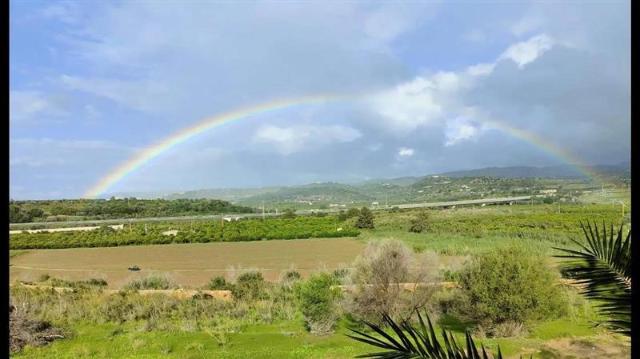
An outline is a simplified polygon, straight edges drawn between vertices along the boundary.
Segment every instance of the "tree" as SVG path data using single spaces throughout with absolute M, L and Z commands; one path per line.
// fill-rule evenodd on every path
M 429 213 L 426 211 L 420 211 L 411 221 L 409 229 L 409 232 L 417 233 L 421 233 L 429 228 Z
M 296 285 L 296 296 L 305 320 L 305 326 L 311 333 L 324 334 L 332 331 L 338 318 L 338 301 L 341 295 L 341 290 L 333 286 L 338 284 L 337 279 L 328 273 L 321 273 L 312 276 L 306 281 Z
M 568 308 L 566 300 L 557 289 L 555 284 L 559 278 L 555 271 L 550 268 L 545 258 L 537 255 L 531 254 L 519 247 L 507 247 L 477 256 L 460 272 L 458 282 L 461 291 L 460 302 L 457 310 L 462 316 L 488 327 L 491 331 L 510 324 L 521 324 L 529 321 L 562 316 Z
M 296 216 L 295 212 L 291 209 L 286 209 L 283 214 L 282 217 L 282 218 L 291 219 L 295 218 Z
M 360 211 L 360 213 L 356 221 L 355 226 L 362 229 L 365 228 L 373 229 L 374 227 L 374 219 L 373 214 L 367 207 L 363 207 Z
M 346 213 L 347 218 L 349 218 L 356 217 L 360 215 L 360 210 L 357 208 L 350 208 Z
M 567 254 L 555 256 L 557 257 L 569 259 L 563 271 L 565 275 L 586 285 L 583 294 L 600 302 L 599 307 L 602 313 L 609 317 L 607 323 L 610 328 L 630 336 L 631 317 L 631 229 L 624 240 L 622 224 L 616 234 L 612 224 L 608 233 L 604 222 L 601 232 L 596 224 L 592 226 L 588 221 L 586 226 L 581 223 L 587 244 L 572 240 L 580 249 L 555 248 Z

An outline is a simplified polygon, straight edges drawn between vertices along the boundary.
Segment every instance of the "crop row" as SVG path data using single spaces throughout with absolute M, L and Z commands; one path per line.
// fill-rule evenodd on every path
M 359 233 L 357 229 L 340 222 L 334 217 L 298 217 L 291 219 L 278 218 L 258 219 L 250 219 L 227 222 L 201 222 L 173 224 L 138 224 L 126 225 L 124 229 L 116 230 L 106 227 L 91 231 L 63 232 L 21 233 L 10 236 L 10 249 L 43 249 L 89 247 L 105 247 L 134 245 L 181 243 L 194 243 L 248 241 L 278 239 L 292 239 L 346 237 L 357 236 Z

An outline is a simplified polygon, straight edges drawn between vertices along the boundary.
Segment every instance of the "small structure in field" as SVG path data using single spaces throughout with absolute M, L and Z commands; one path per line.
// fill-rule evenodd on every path
M 166 231 L 162 232 L 163 235 L 168 236 L 176 236 L 178 232 L 178 230 L 168 230 L 170 231 Z

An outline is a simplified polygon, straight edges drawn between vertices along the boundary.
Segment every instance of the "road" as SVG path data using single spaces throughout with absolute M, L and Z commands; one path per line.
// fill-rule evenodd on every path
M 10 224 L 10 229 L 14 230 L 25 229 L 31 226 L 43 226 L 46 228 L 52 228 L 66 226 L 76 226 L 105 225 L 129 223 L 144 222 L 171 221 L 208 220 L 222 220 L 222 218 L 255 218 L 277 216 L 275 213 L 251 213 L 249 214 L 233 214 L 190 216 L 164 217 L 133 218 L 98 220 L 70 221 L 66 222 L 46 222 L 24 223 L 14 223 Z M 382 206 L 372 206 L 371 211 L 386 210 L 396 207 L 401 209 L 420 208 L 453 208 L 461 206 L 478 205 L 506 204 L 529 201 L 533 196 L 515 196 L 517 197 L 487 198 L 469 200 L 405 204 Z M 301 215 L 316 213 L 336 213 L 343 209 L 316 209 L 314 210 L 299 210 L 295 213 Z

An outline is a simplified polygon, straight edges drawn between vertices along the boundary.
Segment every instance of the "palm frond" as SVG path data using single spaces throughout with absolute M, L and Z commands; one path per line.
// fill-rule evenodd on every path
M 465 338 L 466 350 L 459 346 L 453 334 L 442 329 L 443 344 L 437 337 L 432 322 L 427 314 L 427 324 L 417 310 L 418 324 L 414 325 L 407 320 L 397 323 L 388 315 L 383 315 L 383 325 L 390 329 L 390 334 L 384 331 L 381 326 L 366 321 L 362 323 L 381 336 L 381 339 L 354 329 L 350 330 L 356 335 L 346 334 L 351 338 L 386 351 L 369 353 L 357 356 L 359 358 L 395 359 L 416 358 L 449 359 L 503 359 L 499 347 L 496 356 L 490 356 L 482 345 L 479 350 L 471 335 L 467 332 Z
M 616 233 L 612 224 L 608 232 L 604 222 L 601 231 L 596 223 L 587 222 L 587 225 L 580 223 L 585 236 L 585 244 L 573 239 L 572 240 L 580 249 L 554 248 L 563 252 L 564 254 L 555 257 L 568 259 L 563 270 L 564 275 L 574 279 L 580 284 L 584 285 L 582 292 L 585 296 L 600 301 L 598 307 L 602 313 L 608 317 L 607 323 L 610 328 L 630 336 L 631 318 L 631 229 L 624 238 L 622 224 Z

